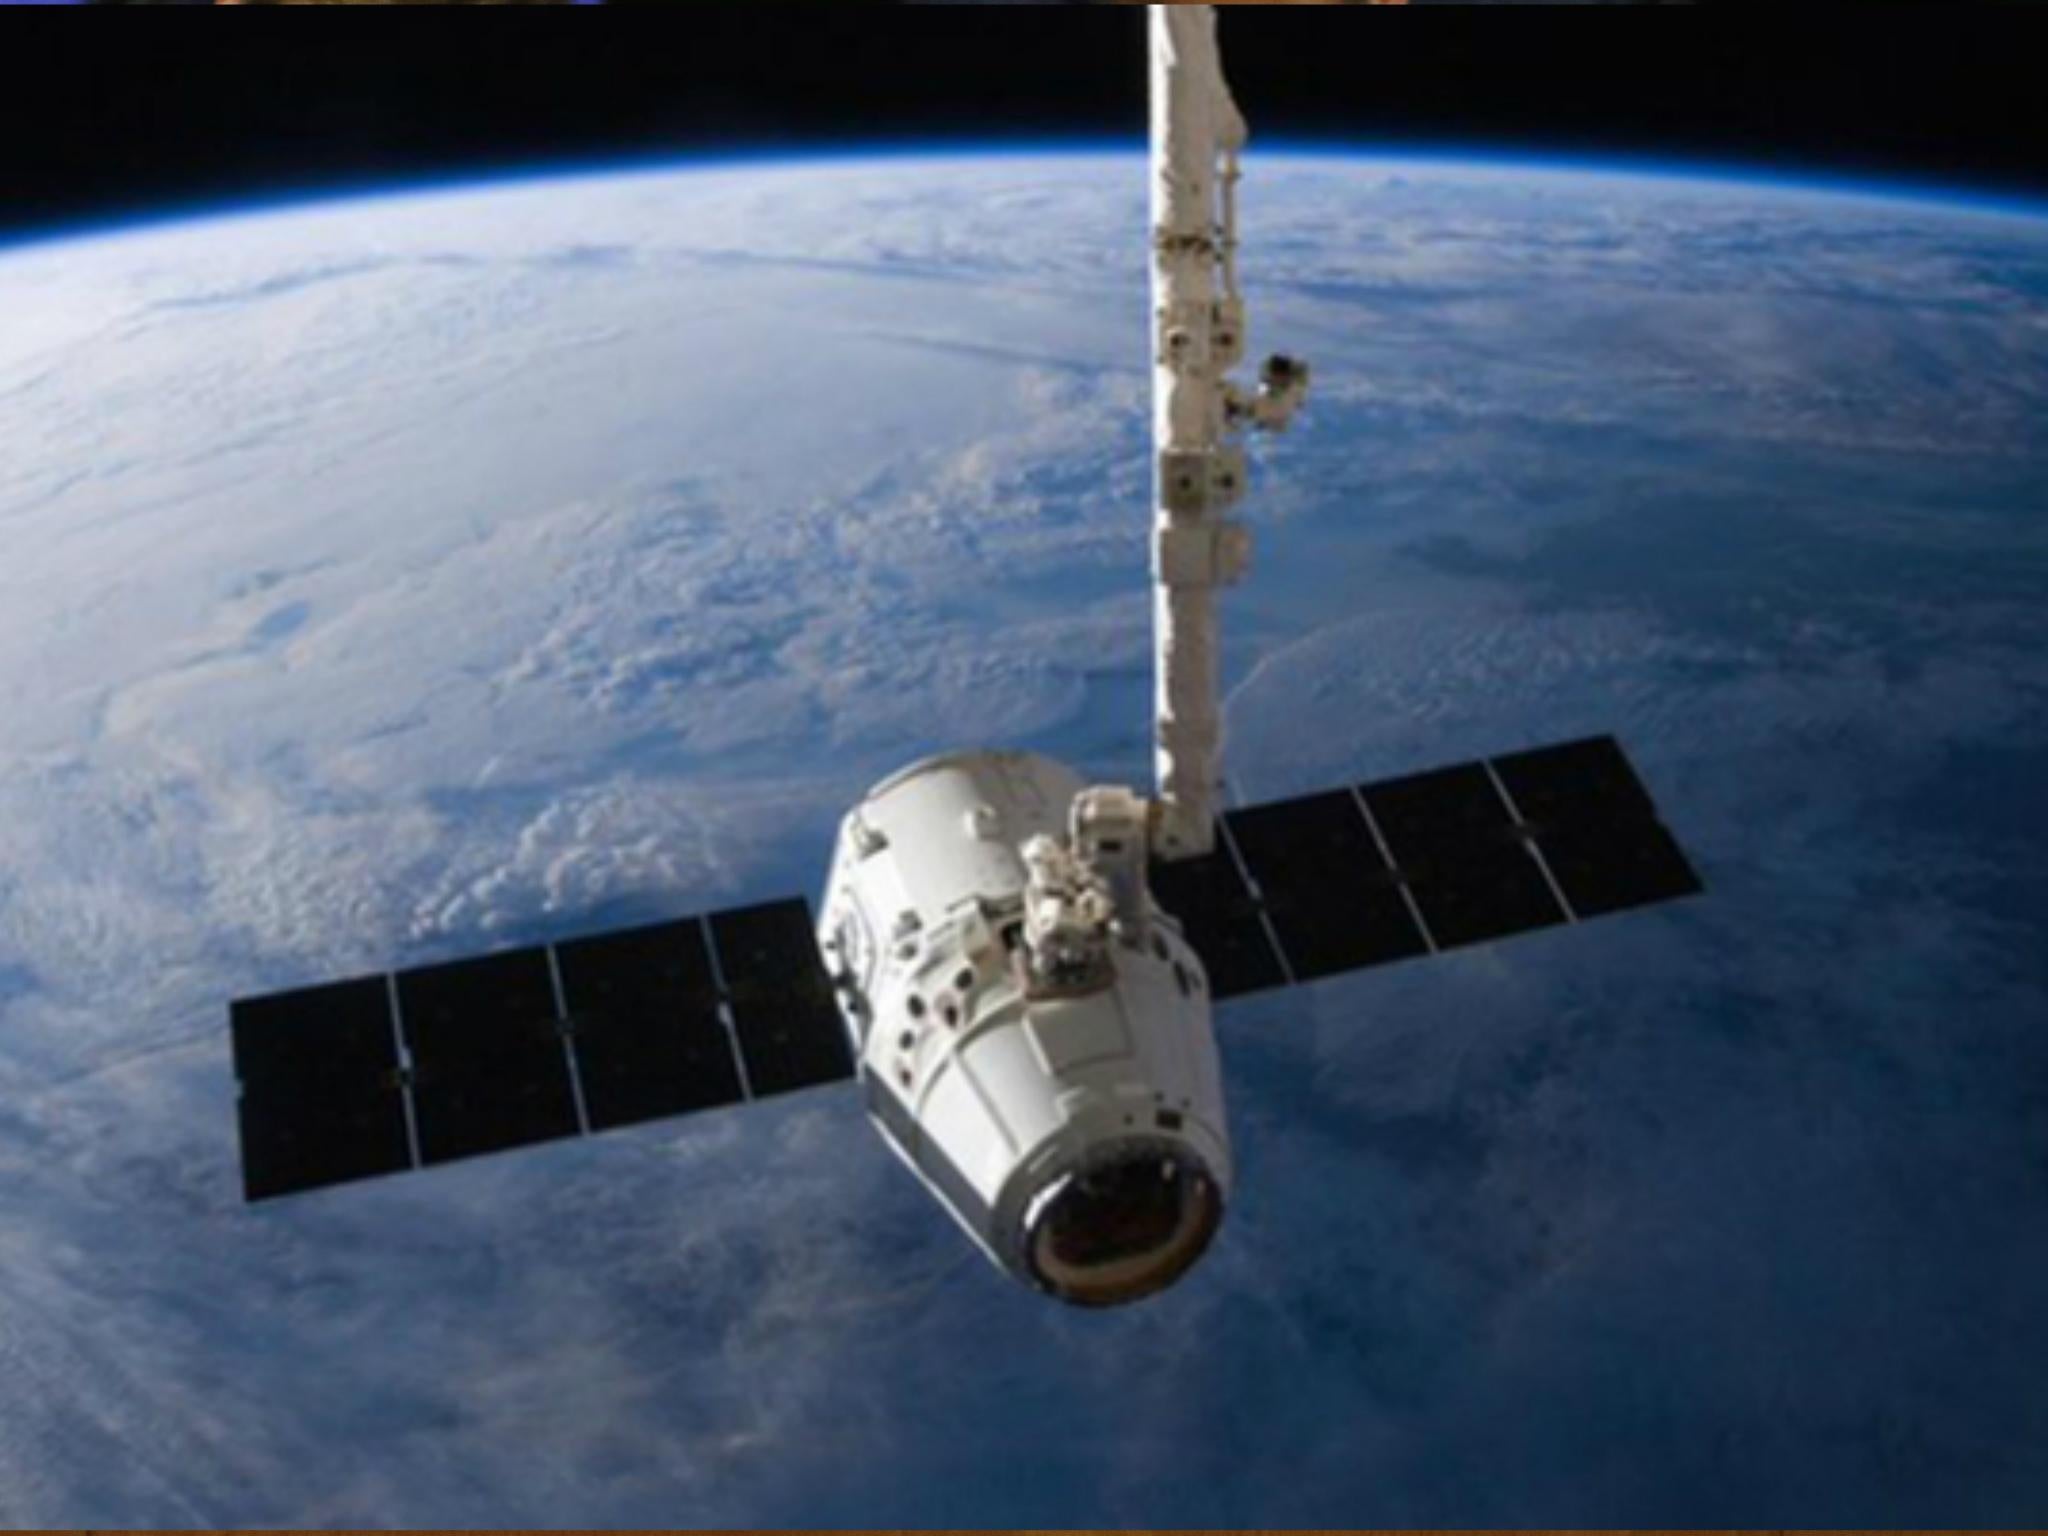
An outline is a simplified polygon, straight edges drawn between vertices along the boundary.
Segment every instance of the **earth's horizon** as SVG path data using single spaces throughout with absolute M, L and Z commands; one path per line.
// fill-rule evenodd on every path
M 57 218 L 0 233 L 0 257 L 58 245 L 131 238 L 198 224 L 283 216 L 350 204 L 624 180 L 743 171 L 819 170 L 888 164 L 939 165 L 952 162 L 1128 160 L 1143 151 L 1139 142 L 1112 137 L 1021 139 L 932 138 L 854 141 L 828 149 L 772 144 L 716 151 L 670 151 L 621 157 L 568 157 L 555 161 L 389 177 L 341 178 L 309 188 L 278 186 L 254 194 L 182 195 L 131 208 L 117 215 Z M 1539 177 L 1587 176 L 1917 206 L 1924 211 L 2048 221 L 2048 196 L 1991 184 L 1963 184 L 1902 172 L 1849 172 L 1813 166 L 1772 167 L 1735 158 L 1677 155 L 1633 155 L 1543 147 L 1492 150 L 1450 142 L 1404 145 L 1261 134 L 1248 151 L 1247 165 L 1326 161 L 1389 171 L 1477 171 Z
M 1172 1292 L 1114 1315 L 1062 1310 L 994 1274 L 831 1090 L 247 1209 L 239 1199 L 227 997 L 792 892 L 815 898 L 837 817 L 872 781 L 956 746 L 1024 746 L 1141 785 L 1150 775 L 1144 173 L 1128 146 L 921 150 L 567 171 L 175 213 L 0 245 L 0 1265 L 0 1523 L 19 1525 L 2031 1525 L 2048 1505 L 2048 1037 L 2048 210 L 1883 183 L 1808 185 L 1531 160 L 1257 146 L 1246 167 L 1243 264 L 1256 353 L 1299 350 L 1317 369 L 1307 416 L 1254 459 L 1254 573 L 1223 605 L 1231 777 L 1261 799 L 1604 731 L 1621 737 L 1709 886 L 1703 899 L 1232 1006 L 1219 1026 L 1240 1176 L 1215 1250 Z

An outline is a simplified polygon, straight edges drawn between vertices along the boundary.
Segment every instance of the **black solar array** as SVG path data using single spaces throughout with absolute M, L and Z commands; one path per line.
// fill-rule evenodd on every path
M 714 914 L 710 921 L 751 1093 L 756 1098 L 848 1077 L 855 1071 L 846 1032 L 818 958 L 808 908 L 801 898 Z
M 238 1113 L 244 1157 L 245 1195 L 249 1200 L 402 1170 L 413 1165 L 387 977 L 379 976 L 237 1001 L 230 1006 L 234 1067 L 243 1088 Z
M 1212 993 L 1221 998 L 1466 945 L 1695 893 L 1701 885 L 1614 738 L 1603 737 L 1227 812 L 1214 851 L 1199 858 L 1152 866 L 1151 889 L 1208 964 Z
M 545 948 L 528 948 L 398 973 L 399 1021 L 412 1058 L 412 1086 L 422 1162 L 429 1164 L 577 1134 L 579 1122 Z
M 1152 865 L 1148 879 L 1156 900 L 1181 920 L 1185 937 L 1204 961 L 1214 996 L 1237 995 L 1283 984 L 1287 975 L 1260 922 L 1259 907 L 1237 865 L 1220 848 L 1216 854 Z
M 690 919 L 598 935 L 557 945 L 556 953 L 590 1127 L 594 1131 L 736 1102 L 743 1095 L 702 920 Z
M 1618 744 L 1610 736 L 1517 754 L 1496 760 L 1494 766 L 1506 790 L 1541 847 L 1551 871 L 1577 916 L 1587 917 L 1698 893 L 1702 887 Z
M 254 1200 L 740 1101 L 853 1076 L 851 1050 L 815 945 L 806 902 L 797 899 L 755 907 L 233 1002 L 231 1012 L 246 1197 Z
M 1522 837 L 1485 764 L 1474 763 L 1360 787 L 1360 797 L 1369 809 L 1438 949 L 1495 939 L 1568 920 Z
M 1231 812 L 1228 817 L 1231 839 L 1261 892 L 1272 929 L 1296 982 L 1423 953 L 1428 948 L 1351 792 L 1340 790 Z

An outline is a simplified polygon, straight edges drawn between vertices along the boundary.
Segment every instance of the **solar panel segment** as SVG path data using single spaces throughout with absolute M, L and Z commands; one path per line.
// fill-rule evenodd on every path
M 1563 822 L 1609 822 L 1657 817 L 1655 805 L 1617 742 L 1611 735 L 1572 741 L 1494 758 L 1492 764 L 1523 820 L 1538 826 Z
M 1520 837 L 1513 817 L 1483 763 L 1469 763 L 1358 787 L 1361 798 L 1371 812 L 1439 949 L 1492 940 L 1569 920 Z
M 713 914 L 708 925 L 728 995 L 750 1096 L 757 1098 L 852 1076 L 855 1071 L 850 1045 L 816 947 L 807 904 L 800 897 Z
M 1495 940 L 1570 920 L 1520 838 L 1511 837 L 1438 846 L 1419 856 L 1405 871 L 1410 891 L 1440 951 Z
M 1260 918 L 1259 906 L 1223 839 L 1219 837 L 1210 854 L 1151 865 L 1147 876 L 1155 901 L 1181 923 L 1184 937 L 1201 958 L 1213 996 L 1219 1000 L 1281 985 L 1287 980 L 1286 970 Z
M 413 1166 L 387 977 L 379 975 L 236 1001 L 230 1011 L 234 1067 L 242 1089 L 238 1105 L 245 1195 L 249 1201 L 402 1170 Z
M 1703 887 L 1615 739 L 1597 737 L 1496 759 L 1494 767 L 1576 915 L 1590 917 L 1698 893 Z
M 1381 854 L 1356 800 L 1347 789 L 1230 811 L 1223 819 L 1254 882 L 1294 980 L 1301 981 L 1426 953 L 1429 946 L 1401 895 L 1398 878 Z
M 1559 825 L 1543 830 L 1536 838 L 1562 890 L 1580 917 L 1593 917 L 1698 893 L 1703 887 L 1668 829 L 1660 821 L 1644 819 L 1635 821 Z
M 736 1102 L 744 1098 L 730 1034 L 719 1009 L 720 996 L 701 919 L 694 918 L 597 935 L 556 945 L 556 956 L 590 1128 L 594 1131 Z
M 1358 786 L 1398 866 L 1404 869 L 1423 861 L 1443 849 L 1511 836 L 1514 822 L 1481 763 L 1472 762 Z
M 401 972 L 397 976 L 400 1023 L 412 1057 L 416 1113 L 422 1162 L 429 1164 L 577 1134 L 580 1128 L 546 949 L 533 947 Z

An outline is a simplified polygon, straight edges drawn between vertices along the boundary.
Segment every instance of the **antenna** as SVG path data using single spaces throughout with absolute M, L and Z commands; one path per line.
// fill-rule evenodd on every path
M 1245 313 L 1236 275 L 1236 186 L 1247 129 L 1222 72 L 1213 5 L 1150 5 L 1151 185 L 1155 341 L 1154 444 L 1156 458 L 1154 539 L 1157 797 L 1152 840 L 1155 857 L 1171 859 L 1207 854 L 1213 846 L 1221 751 L 1215 591 L 1239 578 L 1250 564 L 1250 530 L 1224 515 L 1243 495 L 1247 470 L 1237 435 L 1245 425 L 1283 430 L 1306 392 L 1310 370 L 1298 360 L 1276 355 L 1265 363 L 1258 392 L 1250 395 L 1225 377 L 1243 356 Z

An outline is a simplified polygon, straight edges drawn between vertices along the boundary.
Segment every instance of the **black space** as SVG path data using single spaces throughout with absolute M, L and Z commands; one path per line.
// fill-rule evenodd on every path
M 1136 143 L 1143 127 L 1142 18 L 1132 9 L 754 3 L 561 10 L 18 10 L 0 77 L 0 237 L 193 205 L 485 170 L 708 150 L 814 148 L 943 137 L 997 141 L 1111 135 Z M 2048 136 L 2038 129 L 2044 11 L 2021 6 L 1787 5 L 1623 9 L 1494 7 L 1229 9 L 1225 21 L 1232 77 L 1261 137 L 1705 159 L 1804 174 L 1888 174 L 2048 198 Z

